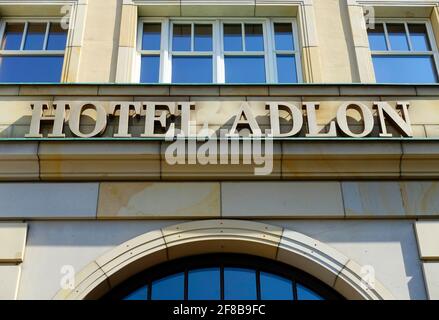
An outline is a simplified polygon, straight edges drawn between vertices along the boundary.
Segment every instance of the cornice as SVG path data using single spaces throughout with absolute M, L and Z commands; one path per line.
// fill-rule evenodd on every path
M 356 5 L 379 6 L 387 6 L 402 7 L 407 6 L 426 7 L 439 6 L 439 1 L 437 0 L 347 0 L 347 4 L 350 5 Z

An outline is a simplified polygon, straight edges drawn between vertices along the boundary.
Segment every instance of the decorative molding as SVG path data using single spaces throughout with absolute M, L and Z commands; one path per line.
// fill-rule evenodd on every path
M 60 290 L 53 299 L 95 299 L 101 297 L 113 288 L 139 272 L 157 264 L 186 256 L 214 253 L 235 253 L 250 254 L 282 262 L 305 271 L 332 287 L 348 299 L 383 300 L 393 298 L 390 292 L 376 279 L 374 289 L 362 285 L 361 266 L 333 248 L 319 241 L 297 232 L 266 224 L 248 221 L 236 220 L 201 220 L 172 226 L 146 233 L 124 243 L 106 253 L 92 262 L 76 275 L 76 285 L 74 289 Z
M 439 1 L 437 0 L 347 0 L 347 4 L 350 5 L 357 5 L 380 6 L 394 6 L 398 7 L 405 6 L 414 6 L 418 7 L 425 6 L 429 7 L 434 6 L 439 6 Z
M 42 0 L 24 0 L 26 1 L 18 0 L 0 0 L 0 6 L 3 5 L 21 5 L 19 6 L 28 5 L 52 5 L 56 6 L 70 4 L 79 4 L 86 3 L 87 0 L 58 0 L 54 1 Z

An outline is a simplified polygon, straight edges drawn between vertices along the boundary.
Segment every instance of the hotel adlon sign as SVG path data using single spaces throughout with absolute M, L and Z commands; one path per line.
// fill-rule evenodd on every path
M 378 137 L 392 137 L 390 126 L 397 130 L 404 137 L 413 137 L 409 114 L 410 102 L 406 101 L 389 102 L 377 101 L 372 103 L 372 108 L 363 102 L 353 101 L 341 101 L 333 117 L 323 124 L 318 122 L 319 112 L 325 112 L 318 102 L 305 102 L 301 103 L 285 101 L 228 101 L 220 102 L 214 100 L 201 102 L 161 102 L 147 101 L 143 102 L 123 101 L 104 102 L 100 101 L 35 101 L 30 104 L 32 114 L 29 131 L 24 137 L 29 138 L 66 138 L 65 129 L 67 125 L 72 135 L 79 138 L 94 138 L 102 136 L 110 122 L 114 127 L 112 138 L 152 138 L 209 136 L 208 132 L 226 128 L 225 137 L 240 137 L 243 128 L 250 137 L 275 138 L 295 138 L 305 130 L 305 136 L 312 138 L 325 138 L 344 136 L 358 138 L 373 136 L 375 125 L 379 126 L 379 132 L 374 134 Z M 140 134 L 134 135 L 130 129 L 130 119 L 137 119 L 143 126 Z M 82 123 L 86 114 L 92 121 L 85 131 Z M 353 112 L 356 116 L 355 128 L 349 120 Z M 43 126 L 49 129 L 47 135 L 42 134 Z M 209 129 L 211 123 L 217 125 Z M 263 126 L 260 119 L 265 119 Z

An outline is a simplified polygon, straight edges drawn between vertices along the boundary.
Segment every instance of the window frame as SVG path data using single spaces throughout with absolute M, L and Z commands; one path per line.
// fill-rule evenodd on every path
M 36 18 L 2 18 L 0 21 L 0 41 L 3 41 L 4 36 L 6 31 L 6 27 L 7 23 L 24 23 L 24 27 L 23 34 L 21 41 L 20 50 L 4 50 L 0 48 L 0 56 L 65 56 L 66 49 L 68 45 L 69 39 L 69 29 L 67 32 L 66 46 L 64 50 L 47 50 L 47 46 L 50 29 L 50 25 L 53 23 L 61 23 L 62 18 L 58 18 L 48 17 L 47 18 L 41 17 Z M 44 42 L 44 49 L 40 50 L 25 50 L 24 47 L 27 34 L 28 26 L 31 23 L 46 23 L 46 30 Z
M 195 21 L 187 19 L 177 18 L 179 19 L 170 19 L 169 24 L 169 38 L 168 45 L 169 51 L 167 59 L 168 59 L 168 67 L 169 77 L 170 84 L 172 81 L 172 74 L 173 70 L 172 59 L 175 56 L 193 57 L 204 56 L 212 56 L 212 83 L 214 83 L 218 77 L 217 70 L 218 63 L 216 57 L 218 50 L 218 44 L 215 40 L 216 27 L 217 20 L 201 19 Z M 194 38 L 195 40 L 194 29 L 196 24 L 212 24 L 212 51 L 194 51 Z M 175 24 L 180 25 L 191 25 L 191 51 L 174 51 L 173 46 L 173 34 L 174 28 L 173 28 Z
M 219 253 L 215 254 L 204 254 L 179 258 L 174 260 L 167 261 L 141 271 L 118 285 L 107 293 L 101 298 L 105 300 L 118 300 L 122 299 L 131 293 L 147 285 L 147 300 L 151 300 L 151 286 L 154 281 L 163 279 L 169 276 L 175 275 L 183 273 L 185 278 L 184 291 L 184 300 L 188 301 L 188 285 L 187 278 L 189 271 L 194 270 L 208 268 L 219 268 L 221 277 L 221 297 L 219 301 L 228 301 L 224 300 L 224 268 L 240 268 L 254 270 L 256 274 L 257 299 L 254 301 L 261 301 L 260 282 L 260 274 L 263 272 L 279 276 L 292 281 L 294 301 L 298 301 L 297 285 L 300 285 L 312 291 L 324 299 L 329 300 L 344 300 L 345 298 L 338 292 L 326 284 L 321 280 L 304 271 L 278 261 L 252 255 L 233 253 Z
M 297 21 L 296 19 L 292 20 L 288 18 L 276 18 L 271 20 L 271 30 L 270 35 L 272 38 L 273 58 L 275 79 L 276 79 L 276 83 L 279 83 L 278 79 L 277 60 L 277 54 L 283 54 L 294 55 L 296 64 L 296 68 L 297 76 L 298 83 L 302 83 L 303 79 L 301 63 L 300 46 Z M 294 50 L 277 50 L 275 42 L 274 25 L 277 23 L 291 23 L 292 25 L 293 38 Z
M 298 31 L 297 19 L 295 17 L 287 18 L 265 17 L 257 18 L 221 17 L 171 17 L 165 18 L 143 17 L 138 19 L 136 57 L 135 59 L 133 77 L 134 82 L 140 83 L 141 75 L 141 57 L 147 55 L 160 55 L 159 79 L 158 84 L 172 84 L 172 55 L 188 55 L 199 56 L 212 54 L 213 59 L 212 64 L 213 68 L 212 73 L 212 84 L 226 84 L 225 79 L 225 55 L 235 56 L 242 55 L 261 55 L 263 51 L 242 51 L 224 52 L 224 30 L 223 25 L 229 23 L 254 24 L 261 23 L 263 28 L 265 71 L 266 80 L 264 84 L 278 84 L 278 77 L 276 57 L 278 53 L 275 48 L 274 23 L 292 23 L 294 49 L 286 54 L 294 55 L 296 65 L 297 83 L 303 83 L 303 76 L 302 72 L 300 42 Z M 172 47 L 173 24 L 212 24 L 212 53 L 191 51 L 193 52 L 179 51 L 173 52 Z M 161 27 L 161 50 L 142 50 L 142 43 L 143 27 L 145 23 L 160 23 Z M 194 31 L 194 27 L 192 27 L 192 36 Z
M 70 27 L 66 31 L 66 42 L 64 50 L 48 50 L 47 47 L 51 24 L 59 24 L 62 22 L 62 18 L 46 17 L 8 17 L 0 19 L 0 41 L 2 42 L 4 38 L 7 24 L 10 23 L 23 23 L 24 25 L 21 42 L 19 50 L 3 50 L 0 45 L 0 57 L 12 57 L 16 56 L 21 57 L 62 57 L 63 60 L 61 68 L 61 72 L 58 83 L 63 83 L 66 58 L 66 52 L 71 36 Z M 46 23 L 46 31 L 42 50 L 24 50 L 29 23 Z M 33 81 L 31 82 L 24 82 L 26 83 L 39 82 L 37 81 Z
M 369 42 L 370 55 L 372 60 L 374 56 L 432 56 L 435 69 L 435 74 L 439 84 L 439 52 L 430 19 L 426 18 L 381 18 L 374 21 L 375 24 L 382 24 L 386 43 L 388 50 L 372 50 Z M 425 25 L 431 51 L 415 51 L 412 44 L 408 27 L 409 24 L 421 24 Z M 389 24 L 404 24 L 405 32 L 407 39 L 409 50 L 406 51 L 402 50 L 391 50 L 391 45 L 388 33 L 387 26 Z M 377 81 L 375 76 L 375 83 Z M 375 74 L 375 68 L 373 73 Z

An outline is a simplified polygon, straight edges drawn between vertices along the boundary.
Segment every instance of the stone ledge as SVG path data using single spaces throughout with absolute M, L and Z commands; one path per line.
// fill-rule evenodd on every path
M 251 84 L 239 85 L 217 84 L 204 85 L 190 84 L 185 85 L 165 84 L 150 85 L 138 84 L 71 83 L 63 83 L 59 84 L 0 84 L 0 96 L 29 96 L 33 95 L 50 96 L 133 96 L 137 95 L 146 96 L 171 96 L 192 93 L 189 95 L 216 96 L 305 96 L 359 96 L 363 97 L 390 96 L 439 96 L 439 85 L 394 85 L 372 84 L 298 84 L 292 85 L 270 84 Z
M 424 262 L 422 265 L 428 298 L 431 300 L 438 300 L 439 298 L 439 262 Z
M 2 222 L 0 225 L 0 244 L 0 263 L 18 264 L 23 262 L 27 233 L 27 224 L 25 223 Z
M 415 230 L 418 246 L 420 258 L 425 261 L 429 260 L 439 262 L 439 221 L 419 221 L 415 223 Z
M 244 164 L 242 153 L 238 158 L 239 163 L 231 164 L 229 153 L 228 164 L 220 164 L 219 157 L 216 164 L 203 165 L 198 162 L 192 165 L 186 155 L 184 162 L 174 166 L 165 161 L 165 149 L 169 142 L 159 141 L 131 140 L 127 141 L 102 139 L 83 141 L 78 140 L 56 141 L 4 141 L 0 143 L 0 181 L 71 180 L 91 180 L 95 181 L 118 180 L 279 180 L 301 180 L 308 179 L 315 180 L 366 179 L 439 179 L 439 141 L 434 140 L 427 142 L 421 140 L 405 141 L 398 140 L 372 141 L 355 141 L 337 140 L 317 141 L 291 140 L 274 143 L 273 162 L 273 172 L 268 175 L 255 175 L 255 169 L 264 166 L 260 164 L 255 164 L 253 155 L 249 164 Z

